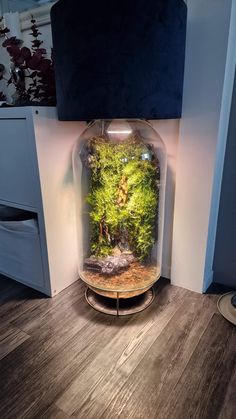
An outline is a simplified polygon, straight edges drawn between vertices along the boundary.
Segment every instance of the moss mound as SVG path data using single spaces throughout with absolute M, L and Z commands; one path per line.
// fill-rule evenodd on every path
M 87 162 L 90 172 L 90 191 L 87 197 L 87 201 L 90 206 L 90 216 L 92 229 L 91 238 L 91 254 L 100 257 L 106 256 L 126 251 L 131 252 L 142 261 L 147 260 L 156 239 L 156 217 L 158 209 L 159 178 L 159 165 L 152 148 L 136 135 L 133 135 L 124 141 L 115 143 L 104 137 L 92 137 L 87 145 Z

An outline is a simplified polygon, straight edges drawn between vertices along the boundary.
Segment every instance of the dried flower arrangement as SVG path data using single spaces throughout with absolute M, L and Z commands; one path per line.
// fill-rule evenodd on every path
M 9 37 L 8 35 L 10 31 L 7 27 L 0 29 L 0 35 L 4 36 L 5 39 L 2 45 L 5 48 L 9 55 L 11 60 L 10 69 L 10 78 L 4 78 L 4 65 L 0 69 L 0 80 L 5 79 L 8 86 L 13 84 L 16 90 L 14 103 L 21 105 L 32 103 L 42 103 L 46 105 L 56 105 L 55 75 L 54 77 L 53 59 L 51 53 L 51 58 L 46 58 L 46 51 L 43 47 L 43 42 L 39 37 L 41 34 L 38 29 L 35 19 L 32 17 L 31 21 L 32 25 L 31 27 L 32 45 L 31 49 L 21 45 L 23 42 L 15 37 Z

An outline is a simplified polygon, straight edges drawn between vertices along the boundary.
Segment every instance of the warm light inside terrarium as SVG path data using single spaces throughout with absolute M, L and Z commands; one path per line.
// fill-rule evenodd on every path
M 118 131 L 112 130 L 108 130 L 107 133 L 110 134 L 131 134 L 132 132 L 132 130 L 116 130 Z
M 132 129 L 128 121 L 122 120 L 114 120 L 110 122 L 106 131 L 107 134 L 110 135 L 115 135 L 119 137 L 122 139 L 126 137 L 128 135 L 132 134 Z
M 163 142 L 151 125 L 142 121 L 133 121 L 116 120 L 112 121 L 96 121 L 87 128 L 80 138 L 75 148 L 73 161 L 75 182 L 77 194 L 77 210 L 79 254 L 79 273 L 82 280 L 93 290 L 102 295 L 112 298 L 116 298 L 118 293 L 121 298 L 127 298 L 141 294 L 150 288 L 160 276 L 161 270 L 164 199 L 166 164 L 166 154 Z

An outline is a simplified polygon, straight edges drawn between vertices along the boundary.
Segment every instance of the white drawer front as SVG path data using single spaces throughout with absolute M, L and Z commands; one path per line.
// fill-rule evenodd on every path
M 25 119 L 0 119 L 0 199 L 25 205 L 36 206 L 38 190 L 36 184 L 35 174 L 36 158 L 33 151 L 33 147 L 30 141 L 27 129 L 27 123 Z
M 44 278 L 42 264 L 40 242 L 38 232 L 37 230 L 30 232 L 28 226 L 24 226 L 24 222 L 0 222 L 0 272 L 5 275 L 13 278 L 21 282 L 26 283 L 33 288 L 35 286 L 40 287 L 44 287 Z

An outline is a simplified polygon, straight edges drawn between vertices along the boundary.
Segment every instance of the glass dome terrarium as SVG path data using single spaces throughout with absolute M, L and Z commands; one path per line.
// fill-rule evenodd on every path
M 166 154 L 165 147 L 160 137 L 149 123 L 139 120 L 117 120 L 109 121 L 99 120 L 90 124 L 80 137 L 75 147 L 73 155 L 73 165 L 77 202 L 78 244 L 79 276 L 86 283 L 90 290 L 101 296 L 119 300 L 130 299 L 147 292 L 159 278 L 161 273 L 164 212 L 164 200 L 166 169 Z

